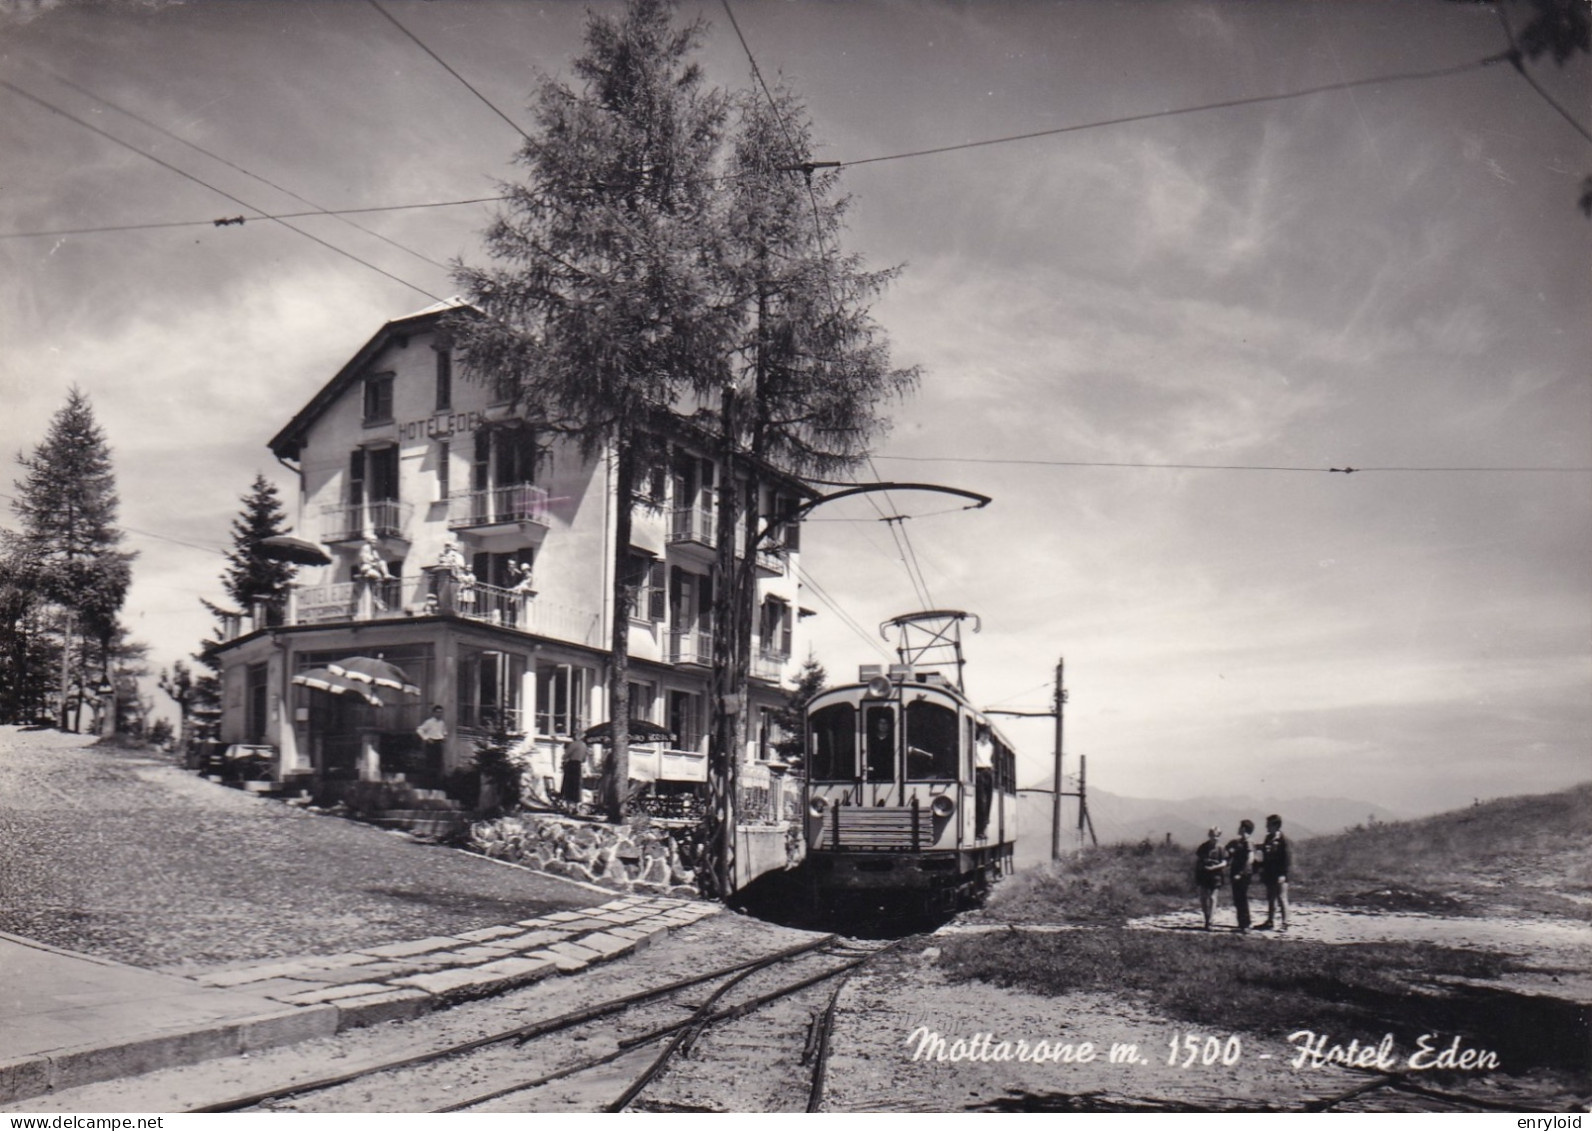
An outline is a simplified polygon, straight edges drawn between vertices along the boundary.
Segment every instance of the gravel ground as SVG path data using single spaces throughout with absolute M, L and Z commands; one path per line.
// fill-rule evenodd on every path
M 68 949 L 139 965 L 179 969 L 231 961 L 342 951 L 386 942 L 458 932 L 601 902 L 603 895 L 584 887 L 343 819 L 310 813 L 209 782 L 154 756 L 138 752 L 88 748 L 88 737 L 2 727 L 0 742 L 0 929 Z

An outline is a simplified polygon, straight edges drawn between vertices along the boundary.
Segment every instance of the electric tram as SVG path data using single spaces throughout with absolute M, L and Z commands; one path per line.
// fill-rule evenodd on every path
M 808 746 L 804 802 L 807 881 L 816 906 L 850 897 L 911 900 L 929 911 L 951 910 L 981 898 L 999 877 L 1011 871 L 1016 834 L 1017 802 L 1014 751 L 989 718 L 968 701 L 963 684 L 962 625 L 969 620 L 978 632 L 978 617 L 959 610 L 934 610 L 903 615 L 881 624 L 881 635 L 896 630 L 898 664 L 862 666 L 857 681 L 815 695 L 805 711 Z

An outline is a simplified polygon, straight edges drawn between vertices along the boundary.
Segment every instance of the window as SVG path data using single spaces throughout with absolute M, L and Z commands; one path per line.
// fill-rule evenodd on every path
M 394 376 L 390 374 L 381 374 L 365 378 L 364 387 L 364 414 L 363 423 L 367 425 L 390 423 L 393 419 L 393 394 Z
M 451 408 L 452 378 L 451 349 L 445 345 L 439 345 L 435 347 L 436 367 L 436 380 L 435 384 L 436 398 L 435 409 L 440 412 Z
M 811 752 L 810 781 L 836 780 L 854 780 L 857 776 L 857 712 L 853 705 L 842 703 L 826 707 L 814 713 L 809 720 Z
M 907 780 L 955 780 L 958 775 L 959 746 L 956 712 L 944 705 L 921 699 L 906 705 L 906 740 L 907 754 L 905 776 Z
M 399 448 L 391 446 L 366 449 L 365 454 L 368 500 L 372 502 L 385 501 L 396 501 L 399 497 L 398 485 L 399 467 Z
M 437 467 L 438 483 L 439 487 L 438 498 L 445 501 L 449 498 L 449 490 L 451 467 L 451 446 L 448 440 L 440 440 Z
M 471 569 L 479 583 L 512 590 L 524 579 L 532 575 L 534 563 L 534 548 L 524 548 L 516 551 L 499 553 L 483 552 L 475 553 L 471 560 Z
M 627 681 L 629 694 L 630 708 L 630 718 L 647 721 L 653 721 L 654 697 L 654 685 L 649 682 Z
M 536 733 L 543 737 L 577 735 L 587 728 L 591 673 L 589 669 L 567 664 L 547 664 L 538 667 L 536 676 L 537 714 Z
M 671 690 L 668 694 L 668 728 L 675 734 L 676 750 L 697 751 L 704 748 L 704 729 L 702 715 L 702 696 L 693 692 Z
M 246 672 L 246 696 L 245 741 L 251 744 L 263 744 L 267 741 L 268 665 L 264 663 L 250 664 Z
M 891 782 L 895 780 L 896 717 L 892 706 L 869 706 L 866 712 L 866 779 L 871 782 Z
M 765 600 L 761 608 L 760 629 L 761 648 L 766 653 L 789 658 L 792 646 L 792 614 L 789 604 L 778 598 L 770 598 Z
M 768 708 L 759 708 L 756 757 L 759 762 L 770 762 L 777 758 L 780 743 L 786 738 L 778 719 L 778 712 Z
M 665 579 L 665 563 L 648 555 L 631 553 L 627 559 L 628 584 L 631 589 L 631 600 L 629 615 L 631 620 L 656 623 L 665 620 L 667 593 Z
M 458 706 L 457 717 L 460 727 L 513 734 L 524 733 L 521 699 L 522 678 L 527 667 L 524 656 L 489 650 L 461 649 L 459 661 Z

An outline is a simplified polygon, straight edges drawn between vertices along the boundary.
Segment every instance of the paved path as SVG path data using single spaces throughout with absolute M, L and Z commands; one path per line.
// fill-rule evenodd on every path
M 557 910 L 575 910 L 607 898 L 586 887 L 352 821 L 312 813 L 203 780 L 161 759 L 144 753 L 91 748 L 89 737 L 0 729 L 0 929 L 66 949 L 142 966 L 183 967 L 339 950 L 489 927 Z
M 0 934 L 0 1103 L 30 1111 L 29 1098 L 106 1080 L 330 1035 L 344 1029 L 408 1017 L 618 958 L 719 910 L 717 905 L 669 898 L 620 898 L 578 912 L 562 911 L 452 935 L 373 945 L 345 952 L 232 964 L 184 976 L 141 969 Z

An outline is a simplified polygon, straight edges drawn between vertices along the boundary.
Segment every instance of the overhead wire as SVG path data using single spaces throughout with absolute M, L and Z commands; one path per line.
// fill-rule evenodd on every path
M 1503 6 L 1499 5 L 1495 10 L 1511 47 L 1506 57 L 1515 70 L 1540 97 L 1586 139 L 1592 142 L 1592 133 L 1565 108 L 1556 101 L 1530 74 L 1526 68 L 1522 54 Z
M 59 83 L 187 147 L 306 205 L 315 211 L 303 215 L 322 215 L 329 216 L 348 226 L 382 241 L 439 269 L 448 270 L 448 266 L 381 233 L 350 220 L 344 215 L 332 212 L 298 193 L 242 166 L 77 83 L 36 62 L 34 65 Z
M 720 1 L 747 58 L 754 77 L 767 100 L 775 121 L 785 138 L 794 166 L 804 174 L 806 194 L 812 210 L 814 239 L 820 260 L 827 267 L 820 274 L 837 322 L 841 313 L 827 266 L 830 257 L 825 243 L 821 211 L 812 182 L 813 166 L 805 160 L 807 155 L 797 143 L 785 119 L 785 115 L 763 75 L 761 68 L 728 0 Z M 869 495 L 867 500 L 890 528 L 892 537 L 896 542 L 902 564 L 923 607 L 932 607 L 933 602 L 908 534 L 898 516 L 887 518 L 877 499 Z M 885 491 L 885 501 L 893 511 L 896 506 Z
M 509 198 L 502 195 L 394 205 L 267 213 L 242 219 L 258 221 L 272 221 L 321 216 L 341 217 L 351 215 L 452 207 L 501 202 Z M 221 227 L 237 220 L 223 218 L 210 218 L 196 220 L 162 221 L 115 225 L 0 233 L 0 239 L 55 237 L 183 227 Z
M 382 7 L 378 0 L 367 0 L 372 7 L 426 54 L 470 91 L 480 101 L 517 132 L 527 142 L 531 141 L 530 135 L 512 119 L 494 104 L 460 73 L 451 66 L 415 34 Z
M 1095 468 L 1320 473 L 1357 474 L 1372 472 L 1436 472 L 1447 473 L 1470 472 L 1503 473 L 1509 472 L 1576 473 L 1592 473 L 1592 467 L 1560 466 L 1411 466 L 1377 465 L 1335 467 L 1274 465 L 1165 463 L 1151 462 L 1058 460 L 980 457 L 877 455 L 875 459 L 905 462 L 980 464 L 1002 466 L 1033 466 Z
M 923 157 L 1030 140 L 1101 128 L 1299 98 L 1379 84 L 1450 77 L 1508 60 L 1508 52 L 1438 69 L 1340 81 L 1292 91 L 1223 100 L 1191 106 L 1142 113 L 966 142 L 838 162 L 839 167 L 844 168 Z
M 151 531 L 125 525 L 118 524 L 116 529 L 123 532 L 164 541 L 194 549 L 217 554 L 226 558 L 228 552 L 211 545 L 206 545 Z M 0 491 L 0 497 L 14 502 L 20 501 L 16 496 Z
M 0 87 L 85 128 L 93 133 L 223 197 L 266 218 L 263 210 L 185 170 L 98 127 L 9 81 L 0 78 Z M 343 256 L 403 286 L 438 302 L 446 301 L 441 297 L 309 232 L 278 219 L 276 223 L 339 255 Z
M 1117 117 L 954 144 L 832 162 L 834 168 L 846 168 L 955 152 L 1188 114 L 1293 99 L 1362 86 L 1454 76 L 1502 61 L 1513 61 L 1509 51 L 1498 55 L 1439 69 L 1362 78 L 1302 89 Z M 303 213 L 262 213 L 253 220 L 286 220 L 312 215 L 351 215 L 360 213 L 448 207 L 499 202 L 507 197 L 495 196 L 349 209 L 329 209 Z M 185 221 L 153 222 L 17 232 L 0 232 L 0 239 L 79 235 L 212 224 L 212 219 Z M 701 181 L 719 183 L 743 179 L 754 174 L 716 174 Z M 1560 114 L 1570 115 L 1539 88 L 1539 92 Z M 470 89 L 498 114 L 507 118 L 471 85 Z M 1587 131 L 1571 118 L 1572 124 L 1585 135 Z M 413 40 L 414 35 L 398 25 Z M 517 132 L 524 132 L 510 120 Z

